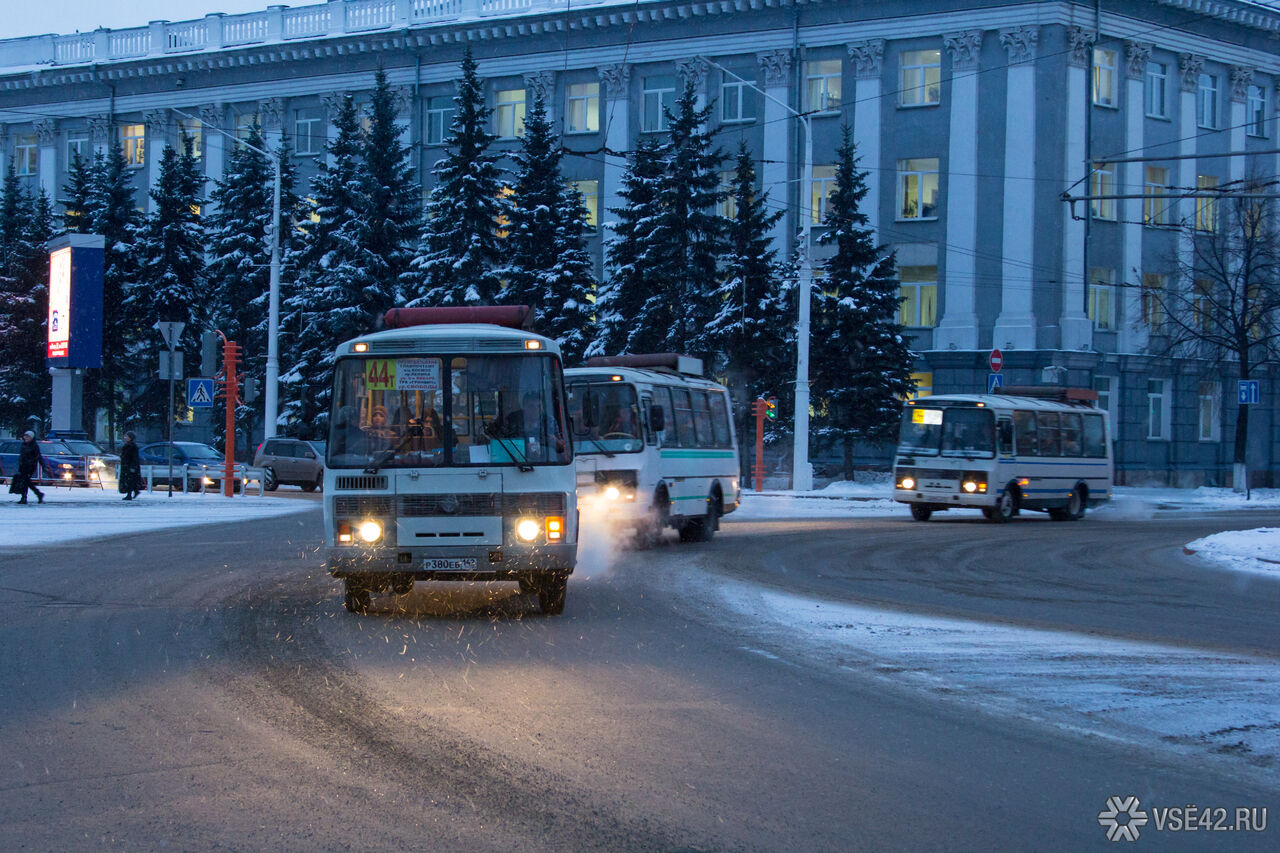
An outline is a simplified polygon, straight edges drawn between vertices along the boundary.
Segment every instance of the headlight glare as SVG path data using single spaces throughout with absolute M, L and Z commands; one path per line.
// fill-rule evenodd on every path
M 382 526 L 376 521 L 369 520 L 361 523 L 358 528 L 358 535 L 365 543 L 372 543 L 378 540 L 382 535 Z
M 516 532 L 519 538 L 527 542 L 531 542 L 536 539 L 541 531 L 541 525 L 532 519 L 525 518 L 518 521 L 516 527 Z

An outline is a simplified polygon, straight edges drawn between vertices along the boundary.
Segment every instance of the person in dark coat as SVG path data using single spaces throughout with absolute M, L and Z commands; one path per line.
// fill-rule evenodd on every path
M 20 495 L 20 500 L 16 503 L 23 504 L 28 504 L 27 494 L 28 489 L 36 495 L 39 503 L 43 503 L 43 493 L 31 482 L 39 469 L 40 463 L 40 451 L 33 432 L 28 430 L 23 435 L 19 456 L 18 474 L 12 480 L 10 491 Z
M 125 440 L 120 450 L 120 469 L 118 485 L 118 490 L 125 496 L 122 500 L 133 500 L 141 492 L 142 482 L 139 450 L 136 441 L 135 433 L 130 431 L 125 433 Z

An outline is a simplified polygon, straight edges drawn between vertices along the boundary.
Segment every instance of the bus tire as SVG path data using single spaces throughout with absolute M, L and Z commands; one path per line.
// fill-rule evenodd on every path
M 682 542 L 704 542 L 711 541 L 717 528 L 719 515 L 718 508 L 719 504 L 716 495 L 708 496 L 706 513 L 702 516 L 687 520 L 680 529 L 680 538 Z
M 1082 519 L 1085 516 L 1088 504 L 1088 489 L 1086 485 L 1082 483 L 1077 483 L 1073 489 L 1072 494 L 1067 503 L 1067 510 L 1068 519 L 1073 521 Z
M 984 509 L 984 514 L 989 520 L 999 523 L 1004 523 L 1010 521 L 1017 515 L 1018 509 L 1019 496 L 1015 487 L 1010 485 L 1003 490 L 994 508 Z
M 917 503 L 911 503 L 910 508 L 911 514 L 914 520 L 919 521 L 928 521 L 932 514 L 932 509 L 926 505 Z
M 399 575 L 394 577 L 391 583 L 391 588 L 394 593 L 399 596 L 403 596 L 412 592 L 414 585 L 414 577 L 407 575 Z
M 636 540 L 637 547 L 641 549 L 648 549 L 656 546 L 660 542 L 662 531 L 669 525 L 669 499 L 665 489 L 661 488 L 655 493 L 651 511 L 648 518 L 637 525 Z
M 556 573 L 543 577 L 538 583 L 538 595 L 540 611 L 545 615 L 560 615 L 564 609 L 567 591 L 567 575 Z
M 371 593 L 368 588 L 351 578 L 346 578 L 345 585 L 344 606 L 350 612 L 360 614 L 366 614 L 371 604 Z

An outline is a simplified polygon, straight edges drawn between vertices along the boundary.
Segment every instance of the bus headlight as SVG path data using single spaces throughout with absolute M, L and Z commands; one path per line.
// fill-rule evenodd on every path
M 617 501 L 620 497 L 621 494 L 619 489 L 615 486 L 610 485 L 604 489 L 603 494 L 604 499 L 610 501 Z
M 915 488 L 916 484 L 913 474 L 910 470 L 899 470 L 897 475 L 896 488 L 909 490 Z
M 987 491 L 987 479 L 985 473 L 981 472 L 966 472 L 963 477 L 961 487 L 964 492 L 968 494 L 985 494 Z
M 370 520 L 361 523 L 357 530 L 360 539 L 366 543 L 372 543 L 378 540 L 382 536 L 383 530 L 382 525 L 376 521 Z
M 541 527 L 535 520 L 526 518 L 518 521 L 516 527 L 516 532 L 519 538 L 527 542 L 531 542 L 535 540 L 541 531 Z

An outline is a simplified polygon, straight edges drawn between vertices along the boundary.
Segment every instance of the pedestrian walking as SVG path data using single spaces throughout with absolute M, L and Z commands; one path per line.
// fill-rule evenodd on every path
M 133 500 L 141 492 L 142 482 L 139 450 L 136 441 L 136 437 L 134 431 L 127 431 L 125 435 L 125 439 L 120 451 L 120 467 L 118 489 L 124 496 L 123 500 Z
M 23 435 L 20 449 L 18 471 L 12 480 L 9 492 L 20 495 L 19 504 L 28 504 L 27 494 L 28 490 L 35 494 L 39 503 L 43 503 L 43 494 L 31 481 L 40 468 L 40 451 L 33 432 L 28 430 Z

